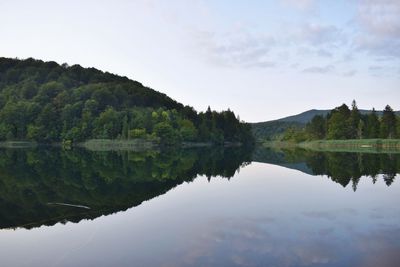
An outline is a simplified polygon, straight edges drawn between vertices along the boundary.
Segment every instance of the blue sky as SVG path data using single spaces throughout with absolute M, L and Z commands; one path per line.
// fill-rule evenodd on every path
M 381 109 L 388 103 L 396 110 L 400 109 L 400 0 L 319 0 L 281 0 L 271 1 L 199 0 L 73 1 L 37 1 L 1 0 L 0 5 L 0 56 L 24 58 L 30 57 L 97 68 L 132 78 L 145 84 L 201 111 L 206 109 L 208 105 L 217 110 L 231 108 L 244 120 L 254 122 L 274 119 L 298 113 L 311 108 L 331 108 L 356 99 L 360 108 L 372 108 Z

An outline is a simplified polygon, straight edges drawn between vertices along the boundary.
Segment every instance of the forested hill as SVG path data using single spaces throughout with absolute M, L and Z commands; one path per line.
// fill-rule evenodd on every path
M 316 116 L 327 116 L 332 110 L 324 110 L 312 109 L 301 113 L 294 115 L 271 121 L 260 122 L 251 124 L 252 126 L 253 134 L 257 140 L 266 140 L 277 139 L 281 138 L 283 134 L 287 129 L 292 128 L 299 129 L 304 127 L 308 123 Z M 370 114 L 373 110 L 366 110 L 360 109 L 359 111 L 361 115 L 366 115 Z M 376 111 L 376 116 L 382 116 L 383 111 Z M 395 114 L 400 116 L 400 111 L 396 111 Z
M 6 58 L 0 58 L 0 87 L 2 95 L 0 99 L 2 106 L 9 100 L 11 96 L 17 99 L 34 99 L 44 103 L 55 97 L 65 97 L 68 89 L 72 89 L 74 93 L 69 100 L 80 93 L 88 95 L 95 92 L 94 98 L 100 106 L 108 105 L 117 107 L 121 109 L 133 106 L 147 106 L 181 110 L 184 106 L 164 94 L 144 86 L 140 83 L 127 78 L 98 70 L 94 68 L 84 68 L 79 65 L 68 66 L 67 64 L 60 65 L 55 62 L 45 62 L 30 58 L 25 60 L 21 60 Z M 81 100 L 77 96 L 75 100 Z
M 266 140 L 277 139 L 289 128 L 299 128 L 303 127 L 308 122 L 316 115 L 320 115 L 324 116 L 328 114 L 329 110 L 320 110 L 312 109 L 298 114 L 271 121 L 260 122 L 256 123 L 252 123 L 252 128 L 253 134 L 257 140 L 261 141 L 262 140 Z
M 65 64 L 60 65 L 55 62 L 46 62 L 30 58 L 25 60 L 5 58 L 0 58 L 0 141 L 9 140 L 29 140 L 43 142 L 59 142 L 65 140 L 76 142 L 94 138 L 120 139 L 139 138 L 151 138 L 165 144 L 172 144 L 182 141 L 210 141 L 216 143 L 251 140 L 251 131 L 248 125 L 239 121 L 234 113 L 229 110 L 218 113 L 209 109 L 205 112 L 197 113 L 192 107 L 181 104 L 162 93 L 156 91 L 130 79 L 92 68 L 84 68 L 79 65 L 69 66 Z
M 326 116 L 329 112 L 331 110 L 324 110 L 313 109 L 294 115 L 278 119 L 278 121 L 287 122 L 296 122 L 304 124 L 308 123 L 312 118 L 316 115 Z
M 350 109 L 345 103 L 333 109 L 325 116 L 317 115 L 301 129 L 292 128 L 287 130 L 283 136 L 283 140 L 298 142 L 317 140 L 338 140 L 361 139 L 396 139 L 400 138 L 400 118 L 388 104 L 382 112 L 378 113 L 374 109 L 366 114 L 361 112 L 358 108 L 354 99 Z M 393 144 L 398 143 L 395 140 Z
M 296 115 L 285 117 L 277 120 L 277 121 L 286 122 L 295 122 L 303 124 L 305 124 L 309 122 L 317 115 L 324 116 L 329 115 L 327 114 L 331 112 L 331 110 L 325 110 L 311 109 Z M 367 115 L 369 114 L 373 111 L 371 110 L 360 109 L 359 112 L 363 115 Z M 376 111 L 377 116 L 382 116 L 383 112 L 384 111 Z M 395 111 L 396 115 L 400 115 L 400 111 Z

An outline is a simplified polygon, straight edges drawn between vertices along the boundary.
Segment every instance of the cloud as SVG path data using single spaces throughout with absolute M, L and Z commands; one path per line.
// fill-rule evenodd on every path
M 332 65 L 327 65 L 325 66 L 321 66 L 323 67 L 317 66 L 313 66 L 302 70 L 303 73 L 312 73 L 323 74 L 331 72 L 336 68 Z
M 382 0 L 378 1 L 368 0 L 359 0 L 358 11 L 356 17 L 357 24 L 361 31 L 361 33 L 357 35 L 354 41 L 355 46 L 360 50 L 365 51 L 373 55 L 388 57 L 392 59 L 400 59 L 400 1 L 396 0 Z
M 247 65 L 249 67 L 268 68 L 272 68 L 277 66 L 277 63 L 270 61 L 260 61 L 258 62 L 254 62 Z
M 276 63 L 271 60 L 270 53 L 271 48 L 275 46 L 275 39 L 271 37 L 252 34 L 245 30 L 242 30 L 237 32 L 221 34 L 216 34 L 212 32 L 203 31 L 196 34 L 197 35 L 198 45 L 208 59 L 215 64 L 230 67 L 238 67 L 249 68 L 253 67 L 262 68 L 270 68 L 276 66 Z
M 358 10 L 358 19 L 360 24 L 370 33 L 376 36 L 385 37 L 400 37 L 400 2 L 397 0 L 381 0 L 377 1 L 367 0 L 361 0 Z
M 335 71 L 335 67 L 326 60 L 340 64 L 340 68 L 345 67 L 341 72 L 337 66 L 337 75 L 351 77 L 364 70 L 348 65 L 350 61 L 356 61 L 361 58 L 370 61 L 385 60 L 390 64 L 390 60 L 400 59 L 400 0 L 384 0 L 380 1 L 366 0 L 357 0 L 351 3 L 353 9 L 340 22 L 331 20 L 320 14 L 314 18 L 310 16 L 300 16 L 293 22 L 282 19 L 283 30 L 276 31 L 251 25 L 247 25 L 245 21 L 241 22 L 239 27 L 235 24 L 227 25 L 225 29 L 218 27 L 206 27 L 207 30 L 197 33 L 197 52 L 211 64 L 231 68 L 271 68 L 278 69 L 293 68 L 293 64 L 297 62 L 304 62 L 299 69 L 303 73 L 327 73 Z M 318 11 L 321 6 L 313 0 L 280 0 L 282 5 L 300 10 L 290 11 L 283 9 L 283 12 L 298 12 L 312 8 Z
M 399 72 L 398 73 L 398 68 L 397 66 L 383 65 L 372 65 L 368 67 L 368 71 L 371 72 L 369 73 L 375 76 L 398 76 Z
M 224 33 L 209 31 L 199 31 L 195 32 L 198 48 L 206 59 L 213 64 L 226 67 L 241 68 L 273 68 L 278 66 L 278 62 L 282 56 L 287 57 L 282 61 L 290 61 L 289 51 L 295 47 L 302 47 L 298 52 L 304 56 L 314 55 L 320 57 L 329 58 L 333 57 L 333 50 L 347 41 L 345 36 L 336 26 L 317 24 L 304 24 L 300 29 L 289 32 L 284 36 L 274 35 L 266 33 L 253 33 L 250 28 L 242 27 L 238 30 Z M 319 71 L 315 70 L 314 72 L 324 72 L 324 70 Z M 309 72 L 313 72 L 312 68 Z
M 336 215 L 331 212 L 321 211 L 306 211 L 308 212 L 303 212 L 303 215 L 310 218 L 317 219 L 335 220 L 336 219 Z
M 327 58 L 332 58 L 333 56 L 333 54 L 331 52 L 324 48 L 315 48 L 313 47 L 311 48 L 307 46 L 308 47 L 302 47 L 298 48 L 297 53 L 298 55 L 307 56 L 315 56 Z
M 248 217 L 244 216 L 230 217 L 217 217 L 195 226 L 196 231 L 191 231 L 192 237 L 185 240 L 185 248 L 181 250 L 173 257 L 168 258 L 165 262 L 165 266 L 303 266 L 397 266 L 400 259 L 399 248 L 400 229 L 397 223 L 391 224 L 390 221 L 397 222 L 395 218 L 382 225 L 373 220 L 366 220 L 365 225 L 374 227 L 359 227 L 359 222 L 364 215 L 351 208 L 331 210 L 300 211 L 293 216 L 263 217 Z M 380 213 L 385 214 L 381 208 Z
M 301 65 L 298 63 L 294 63 L 290 65 L 290 68 L 296 69 Z
M 324 49 L 320 49 L 317 51 L 317 55 L 321 57 L 331 57 L 333 56 L 332 53 Z
M 326 25 L 311 23 L 313 24 L 305 24 L 298 30 L 297 34 L 297 38 L 314 46 L 322 45 L 335 46 L 340 45 L 346 43 L 346 37 L 342 31 L 335 26 L 331 25 Z
M 308 10 L 312 8 L 314 6 L 315 2 L 314 0 L 282 0 L 282 3 L 286 6 L 294 8 L 301 10 Z
M 349 62 L 354 60 L 355 59 L 353 53 L 349 52 L 347 52 L 343 57 L 343 62 Z
M 381 66 L 377 66 L 373 65 L 375 66 L 370 66 L 369 69 L 371 71 L 379 71 L 383 70 L 383 67 Z
M 355 70 L 351 70 L 349 71 L 345 72 L 341 75 L 348 77 L 352 77 L 353 76 L 358 72 Z

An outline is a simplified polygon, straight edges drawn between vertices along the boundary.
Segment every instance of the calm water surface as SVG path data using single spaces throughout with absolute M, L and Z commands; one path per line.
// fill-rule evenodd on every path
M 0 266 L 393 266 L 400 266 L 400 184 L 397 180 L 400 167 L 400 155 L 390 154 L 321 153 L 302 151 L 274 151 L 260 148 L 253 153 L 238 149 L 216 150 L 194 150 L 138 153 L 114 152 L 62 151 L 55 149 L 37 149 L 33 150 L 0 150 Z

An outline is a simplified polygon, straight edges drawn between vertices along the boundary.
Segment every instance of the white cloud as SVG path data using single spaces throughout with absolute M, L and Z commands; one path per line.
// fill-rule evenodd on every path
M 352 77 L 358 72 L 355 70 L 351 70 L 346 72 L 345 72 L 341 75 L 348 77 Z
M 333 46 L 345 43 L 346 41 L 345 35 L 336 27 L 332 25 L 325 25 L 313 23 L 311 24 L 306 24 L 298 30 L 297 35 L 298 38 L 310 44 L 315 46 L 320 45 L 326 45 Z
M 358 13 L 358 17 L 360 24 L 364 27 L 367 32 L 376 36 L 384 38 L 391 37 L 400 37 L 400 1 L 396 0 L 382 0 L 376 1 L 368 0 L 364 0 L 360 2 Z
M 304 68 L 302 72 L 307 73 L 312 73 L 323 74 L 331 72 L 336 68 L 332 65 L 327 65 L 325 66 L 313 66 L 305 69 Z
M 324 49 L 320 49 L 317 51 L 317 55 L 323 57 L 331 57 L 333 56 L 332 53 Z
M 269 54 L 271 49 L 275 44 L 274 38 L 268 36 L 256 35 L 252 34 L 245 30 L 242 30 L 230 33 L 220 34 L 204 31 L 200 31 L 196 33 L 199 45 L 200 48 L 207 59 L 216 64 L 229 67 L 254 67 L 265 68 L 274 67 L 276 64 L 272 62 Z
M 283 4 L 287 6 L 302 10 L 307 10 L 313 7 L 315 3 L 315 1 L 313 0 L 282 0 Z
M 394 59 L 400 59 L 400 0 L 382 0 L 378 1 L 368 0 L 360 0 L 358 6 L 358 11 L 356 19 L 361 32 L 355 39 L 355 44 L 358 49 L 362 50 L 374 55 L 388 57 Z

